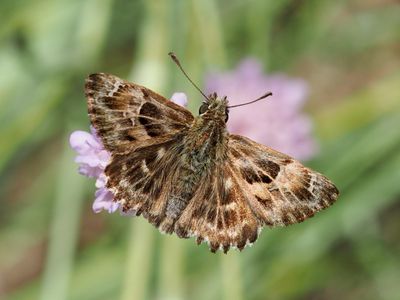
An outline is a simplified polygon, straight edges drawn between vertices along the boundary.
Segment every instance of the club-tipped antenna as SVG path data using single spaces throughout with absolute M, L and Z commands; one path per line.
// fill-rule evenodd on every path
M 246 105 L 253 103 L 268 97 L 271 96 L 272 96 L 272 92 L 269 92 L 260 97 L 252 101 L 248 102 L 235 105 L 229 106 L 228 107 L 228 108 L 232 108 Z
M 201 94 L 205 99 L 209 100 L 209 99 L 202 91 L 190 78 L 184 70 L 180 63 L 179 59 L 176 56 L 173 52 L 169 52 L 168 54 L 180 69 L 185 76 L 190 82 Z

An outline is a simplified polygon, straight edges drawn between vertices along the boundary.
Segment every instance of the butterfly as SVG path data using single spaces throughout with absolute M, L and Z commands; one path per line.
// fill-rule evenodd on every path
M 90 120 L 106 148 L 111 154 L 111 159 L 105 170 L 108 188 L 114 195 L 114 200 L 121 205 L 123 211 L 135 215 L 141 215 L 162 232 L 170 234 L 174 233 L 181 238 L 195 237 L 198 244 L 207 242 L 212 253 L 220 249 L 226 253 L 230 248 L 242 249 L 255 242 L 264 226 L 281 226 L 301 222 L 335 202 L 339 193 L 334 184 L 326 177 L 304 166 L 292 157 L 255 142 L 243 136 L 228 133 L 226 127 L 229 111 L 227 98 L 211 94 L 200 107 L 198 116 L 149 89 L 108 74 L 100 73 L 90 75 L 86 80 L 85 89 Z

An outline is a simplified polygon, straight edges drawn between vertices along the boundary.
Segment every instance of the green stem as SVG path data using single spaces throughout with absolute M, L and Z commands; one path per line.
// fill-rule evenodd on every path
M 182 240 L 174 236 L 163 236 L 162 242 L 160 266 L 160 284 L 158 298 L 161 299 L 173 299 L 177 300 L 181 299 L 185 299 L 184 294 L 184 279 L 183 272 L 185 261 L 185 247 L 187 240 Z
M 74 153 L 66 143 L 59 169 L 58 184 L 55 198 L 55 202 L 53 218 L 50 229 L 50 235 L 47 255 L 41 290 L 40 299 L 44 300 L 61 299 L 66 299 L 68 296 L 68 289 L 71 272 L 73 267 L 76 244 L 79 236 L 79 229 L 81 210 L 81 204 L 84 192 L 84 185 L 85 179 L 77 174 L 77 166 L 73 163 Z M 110 6 L 111 0 L 104 1 L 103 5 L 99 5 L 93 0 L 86 3 L 83 7 L 80 22 L 77 27 L 77 34 L 76 38 L 78 42 L 88 37 L 92 38 L 91 46 L 83 47 L 84 50 L 76 51 L 75 60 L 85 61 L 89 56 L 95 56 L 101 48 L 101 44 L 105 37 L 104 31 L 109 21 Z M 68 140 L 69 134 L 64 137 L 64 141 Z M 73 126 L 67 126 L 69 129 Z
M 221 267 L 222 271 L 221 273 L 223 289 L 222 294 L 222 299 L 233 300 L 239 300 L 243 299 L 242 280 L 241 275 L 240 264 L 240 260 L 239 256 L 242 254 L 234 250 L 232 250 L 226 255 L 221 256 Z
M 69 282 L 74 258 L 79 229 L 81 210 L 81 203 L 83 199 L 84 190 L 83 186 L 85 179 L 77 174 L 76 170 L 76 166 L 73 162 L 74 155 L 68 144 L 66 145 L 61 160 L 59 171 L 53 218 L 50 228 L 50 235 L 47 255 L 40 298 L 42 300 L 67 299 Z M 68 136 L 65 136 L 64 140 L 68 140 Z
M 166 90 L 167 74 L 166 64 L 169 63 L 167 38 L 169 35 L 166 25 L 168 3 L 153 0 L 145 1 L 147 15 L 142 26 L 137 62 L 132 69 L 130 77 L 134 81 L 162 94 Z M 155 237 L 155 232 L 151 225 L 142 219 L 138 220 L 135 217 L 131 222 L 128 250 L 126 264 L 125 278 L 123 284 L 121 298 L 122 300 L 137 299 L 147 299 L 148 297 L 153 257 Z
M 154 231 L 151 227 L 144 219 L 134 218 L 131 221 L 128 249 L 129 250 L 126 264 L 125 265 L 125 278 L 123 284 L 121 300 L 140 299 L 146 299 L 147 295 L 150 273 L 152 266 L 152 255 L 154 244 Z
M 206 63 L 212 66 L 224 66 L 226 62 L 226 52 L 223 39 L 222 27 L 220 22 L 220 18 L 217 3 L 213 0 L 205 0 L 201 1 L 192 1 L 195 15 L 198 26 L 198 33 L 196 36 L 201 36 L 201 51 L 205 58 Z

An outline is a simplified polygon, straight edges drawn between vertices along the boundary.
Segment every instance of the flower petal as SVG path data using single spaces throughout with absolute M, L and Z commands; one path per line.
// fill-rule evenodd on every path
M 95 213 L 99 213 L 103 210 L 107 210 L 110 214 L 114 212 L 119 208 L 119 204 L 113 201 L 114 196 L 111 191 L 105 188 L 101 188 L 96 191 L 95 196 L 96 197 L 94 202 L 93 203 L 92 208 Z
M 171 100 L 172 101 L 177 104 L 184 107 L 187 107 L 187 104 L 188 102 L 186 94 L 181 92 L 177 92 L 172 95 Z
M 97 143 L 94 137 L 89 133 L 84 131 L 81 131 L 77 130 L 79 131 L 74 131 L 70 136 L 69 140 L 71 148 L 77 152 L 79 154 L 84 154 L 91 150 L 94 147 L 91 145 Z

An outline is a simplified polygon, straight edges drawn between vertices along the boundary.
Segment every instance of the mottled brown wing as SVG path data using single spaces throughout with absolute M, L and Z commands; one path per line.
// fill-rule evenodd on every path
M 182 160 L 178 158 L 182 155 L 183 147 L 182 140 L 184 134 L 178 134 L 174 137 L 161 143 L 139 147 L 134 152 L 127 154 L 119 154 L 113 155 L 112 160 L 105 170 L 107 178 L 107 187 L 114 193 L 114 201 L 120 203 L 123 211 L 135 215 L 142 215 L 158 228 L 160 224 L 165 218 L 165 213 L 168 202 L 170 200 L 173 189 L 178 180 L 179 173 L 182 167 Z
M 220 165 L 215 165 L 214 169 L 209 172 L 201 182 L 195 194 L 175 224 L 175 231 L 178 236 L 184 238 L 195 237 L 198 244 L 204 242 L 208 243 L 211 251 L 223 250 L 225 253 L 232 247 L 242 250 L 246 246 L 256 241 L 261 225 L 261 223 L 252 211 L 247 202 L 247 198 L 240 188 L 240 184 L 235 177 L 229 165 L 229 159 Z
M 181 166 L 179 158 L 183 147 L 182 140 L 191 124 L 194 118 L 190 112 L 182 107 L 146 88 L 136 84 L 125 81 L 115 76 L 102 73 L 90 75 L 86 80 L 85 91 L 88 101 L 88 108 L 90 119 L 105 147 L 112 154 L 111 161 L 104 171 L 107 178 L 107 187 L 114 193 L 114 200 L 122 205 L 123 211 L 138 215 L 142 214 L 152 223 L 158 227 L 164 212 L 166 203 L 172 189 L 172 184 L 177 182 L 177 173 Z
M 189 111 L 154 92 L 142 86 L 125 81 L 113 75 L 99 73 L 90 75 L 86 80 L 85 89 L 85 93 L 88 100 L 88 109 L 90 120 L 104 144 L 105 148 L 113 154 L 131 152 L 138 147 L 155 144 L 159 143 L 172 137 L 177 133 L 189 127 L 194 118 Z
M 331 205 L 338 198 L 338 190 L 326 177 L 305 167 L 292 158 L 241 136 L 235 135 L 230 135 L 228 151 L 228 157 L 223 164 L 215 166 L 202 181 L 195 194 L 175 225 L 175 231 L 179 237 L 197 237 L 198 244 L 204 241 L 208 243 L 212 252 L 219 249 L 226 252 L 232 247 L 241 250 L 246 246 L 255 242 L 263 226 L 272 226 L 287 225 L 303 221 L 307 218 L 312 216 L 318 211 Z
M 229 148 L 229 156 L 232 163 L 231 168 L 238 183 L 242 194 L 246 195 L 248 205 L 256 217 L 264 225 L 275 226 L 286 225 L 301 222 L 334 203 L 339 195 L 339 191 L 331 181 L 323 175 L 305 167 L 293 158 L 241 136 L 237 135 L 230 135 Z

